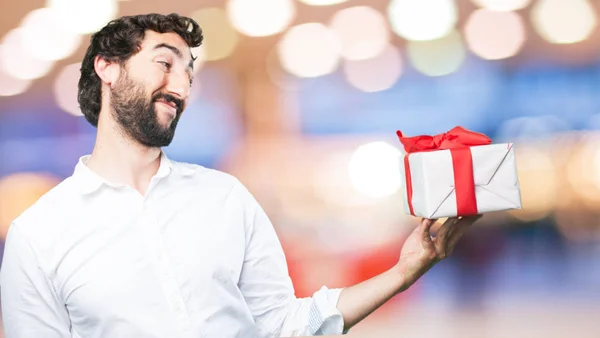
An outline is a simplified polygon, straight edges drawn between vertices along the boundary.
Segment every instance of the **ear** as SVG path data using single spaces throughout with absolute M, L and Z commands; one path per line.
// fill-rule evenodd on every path
M 96 72 L 100 78 L 102 82 L 108 85 L 108 86 L 112 86 L 117 80 L 119 76 L 120 70 L 120 65 L 116 62 L 112 62 L 100 56 L 96 56 L 94 63 L 94 67 Z

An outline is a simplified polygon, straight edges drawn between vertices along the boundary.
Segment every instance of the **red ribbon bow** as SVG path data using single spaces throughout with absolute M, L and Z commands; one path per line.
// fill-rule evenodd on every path
M 404 137 L 400 131 L 396 132 L 407 153 L 404 157 L 405 174 L 407 191 L 407 201 L 411 214 L 415 215 L 412 203 L 412 198 L 413 190 L 408 157 L 411 153 L 441 150 L 450 150 L 452 158 L 454 173 L 454 178 L 457 206 L 457 216 L 463 216 L 478 214 L 475 193 L 475 186 L 473 174 L 472 157 L 470 149 L 471 146 L 486 145 L 492 142 L 490 138 L 483 134 L 470 131 L 462 127 L 458 126 L 445 133 L 432 136 L 426 135 L 411 137 Z

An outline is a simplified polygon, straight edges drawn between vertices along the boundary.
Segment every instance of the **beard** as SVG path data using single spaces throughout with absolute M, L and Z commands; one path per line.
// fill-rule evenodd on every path
M 163 93 L 158 93 L 149 98 L 147 93 L 143 84 L 131 78 L 125 68 L 117 81 L 113 90 L 111 90 L 111 97 L 110 101 L 114 117 L 126 137 L 142 145 L 149 147 L 166 147 L 171 143 L 174 137 L 176 127 L 183 110 L 183 105 L 182 101 L 169 94 Z M 174 103 L 177 109 L 175 116 L 171 122 L 166 126 L 161 124 L 155 108 L 155 103 L 159 100 Z

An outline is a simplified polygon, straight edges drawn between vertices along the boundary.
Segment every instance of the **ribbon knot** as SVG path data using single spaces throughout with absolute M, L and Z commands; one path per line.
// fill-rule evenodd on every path
M 406 152 L 409 153 L 438 150 L 451 149 L 467 148 L 471 146 L 482 145 L 486 145 L 492 143 L 492 140 L 485 135 L 480 133 L 470 131 L 462 127 L 458 126 L 445 133 L 432 136 L 428 135 L 424 135 L 411 137 L 404 137 L 401 131 L 396 131 L 400 141 L 403 145 Z
M 408 158 L 411 153 L 432 151 L 439 150 L 450 150 L 452 161 L 454 176 L 454 186 L 456 195 L 457 209 L 457 216 L 464 216 L 477 214 L 477 209 L 473 171 L 472 157 L 470 147 L 480 145 L 486 145 L 492 143 L 491 139 L 484 134 L 473 132 L 458 126 L 447 132 L 432 136 L 428 135 L 424 135 L 412 137 L 404 137 L 400 131 L 396 131 L 400 141 L 402 143 L 407 154 L 404 157 L 404 161 L 407 195 L 407 200 L 411 215 L 415 215 L 412 203 L 413 188 L 409 162 Z

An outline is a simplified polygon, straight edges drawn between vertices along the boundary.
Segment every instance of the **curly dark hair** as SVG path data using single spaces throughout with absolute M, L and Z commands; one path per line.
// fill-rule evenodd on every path
M 142 41 L 147 29 L 159 33 L 175 32 L 191 47 L 201 46 L 203 39 L 202 31 L 197 22 L 190 18 L 173 13 L 168 15 L 157 14 L 156 13 L 132 16 L 125 16 L 112 21 L 99 31 L 92 35 L 90 43 L 81 65 L 81 75 L 78 85 L 78 100 L 82 113 L 90 124 L 97 128 L 101 104 L 101 81 L 94 68 L 94 61 L 97 55 L 110 61 L 123 64 L 132 56 L 140 51 Z

